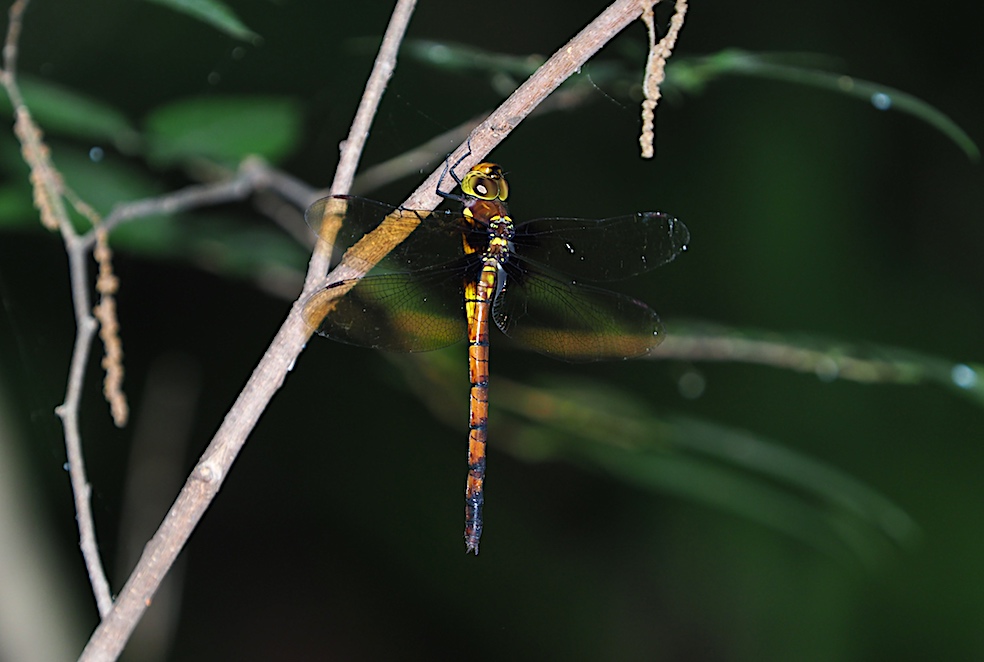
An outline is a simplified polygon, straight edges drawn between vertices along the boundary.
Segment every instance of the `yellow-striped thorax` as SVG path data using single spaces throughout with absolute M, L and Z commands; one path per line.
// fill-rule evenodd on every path
M 499 264 L 507 257 L 511 247 L 510 242 L 513 232 L 513 225 L 505 201 L 508 195 L 508 186 L 500 166 L 492 163 L 484 162 L 472 168 L 461 181 L 461 188 L 464 195 L 464 216 L 470 225 L 477 228 L 483 226 L 488 232 L 488 244 L 479 246 L 469 243 L 469 238 L 465 235 L 464 242 L 465 252 L 470 253 L 484 251 L 482 258 L 485 263 L 494 261 Z

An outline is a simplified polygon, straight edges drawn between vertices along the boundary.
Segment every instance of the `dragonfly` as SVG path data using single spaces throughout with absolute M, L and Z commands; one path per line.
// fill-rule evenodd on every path
M 429 351 L 467 340 L 470 389 L 464 538 L 467 552 L 478 553 L 482 534 L 489 402 L 489 352 L 491 323 L 519 344 L 545 355 L 571 362 L 640 357 L 650 354 L 666 336 L 658 315 L 650 306 L 629 296 L 580 282 L 612 281 L 640 274 L 672 261 L 687 248 L 691 236 L 685 224 L 663 212 L 643 212 L 599 220 L 554 217 L 514 223 L 505 204 L 510 191 L 501 166 L 486 162 L 476 165 L 460 178 L 447 166 L 461 193 L 437 191 L 452 208 L 430 211 L 407 209 L 353 196 L 333 196 L 316 201 L 306 212 L 307 222 L 328 246 L 334 263 L 365 234 L 385 224 L 393 231 L 409 236 L 376 265 L 364 264 L 367 275 L 335 282 L 314 293 L 305 304 L 305 320 L 316 333 L 352 345 L 405 352 Z M 576 178 L 565 183 L 575 195 L 583 191 Z M 340 299 L 336 288 L 348 290 Z

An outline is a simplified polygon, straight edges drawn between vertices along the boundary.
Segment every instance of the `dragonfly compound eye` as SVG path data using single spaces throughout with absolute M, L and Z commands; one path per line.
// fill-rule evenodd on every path
M 468 173 L 462 183 L 462 190 L 466 195 L 478 198 L 484 200 L 490 200 L 495 199 L 497 192 L 497 188 L 496 183 L 492 180 L 475 171 Z
M 508 193 L 508 187 L 503 177 L 501 168 L 497 165 L 488 163 L 483 163 L 476 166 L 464 177 L 461 185 L 463 192 L 467 195 L 486 200 L 506 200 Z

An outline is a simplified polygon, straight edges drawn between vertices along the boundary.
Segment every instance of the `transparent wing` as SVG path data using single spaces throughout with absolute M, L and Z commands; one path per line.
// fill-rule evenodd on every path
M 453 262 L 462 255 L 462 232 L 466 229 L 459 212 L 443 210 L 433 211 L 411 210 L 353 196 L 331 196 L 317 201 L 305 212 L 305 220 L 319 238 L 330 246 L 333 267 L 344 253 L 365 235 L 387 221 L 387 231 L 399 236 L 411 234 L 376 266 L 377 272 L 425 269 Z
M 338 341 L 360 346 L 409 352 L 432 350 L 458 342 L 466 336 L 463 306 L 463 282 L 468 266 L 475 259 L 462 257 L 462 233 L 465 229 L 460 213 L 449 211 L 430 212 L 406 209 L 352 196 L 331 196 L 315 202 L 305 213 L 306 221 L 322 241 L 330 246 L 333 265 L 366 234 L 386 223 L 385 231 L 400 236 L 410 234 L 361 280 L 339 282 L 314 294 L 305 305 L 305 319 L 317 333 Z M 339 290 L 350 287 L 350 291 L 337 299 Z
M 691 235 L 682 221 L 661 212 L 641 212 L 635 214 L 600 220 L 557 218 L 531 220 L 517 226 L 514 242 L 518 256 L 563 273 L 593 281 L 610 281 L 632 276 L 668 263 L 685 250 Z
M 615 292 L 575 283 L 558 275 L 536 269 L 508 264 L 506 284 L 493 303 L 493 319 L 505 334 L 534 351 L 567 361 L 580 362 L 607 359 L 624 359 L 647 354 L 663 340 L 664 330 L 657 313 L 644 303 Z
M 650 212 L 601 220 L 567 219 L 539 219 L 518 225 L 514 239 L 515 251 L 504 266 L 507 281 L 493 304 L 494 320 L 507 335 L 536 351 L 568 361 L 625 358 L 646 354 L 662 340 L 663 328 L 656 313 L 644 303 L 617 293 L 579 284 L 559 271 L 590 280 L 613 280 L 638 274 L 670 261 L 686 248 L 690 236 L 684 224 L 667 214 Z M 386 230 L 401 234 L 414 231 L 362 280 L 339 283 L 313 295 L 304 309 L 310 325 L 320 334 L 349 344 L 402 351 L 424 351 L 453 344 L 466 336 L 463 306 L 463 281 L 476 277 L 480 267 L 478 255 L 462 256 L 462 234 L 470 231 L 457 211 L 417 212 L 348 195 L 321 199 L 308 210 L 305 218 L 321 239 L 331 246 L 334 261 L 366 234 L 386 223 Z M 351 291 L 335 302 L 335 288 L 351 287 Z
M 335 340 L 360 346 L 406 352 L 429 351 L 450 345 L 466 337 L 463 284 L 471 260 L 461 259 L 453 267 L 367 276 L 357 281 L 350 291 L 337 300 L 333 290 L 350 285 L 352 281 L 345 281 L 323 289 L 313 295 L 305 305 L 305 319 L 317 333 Z

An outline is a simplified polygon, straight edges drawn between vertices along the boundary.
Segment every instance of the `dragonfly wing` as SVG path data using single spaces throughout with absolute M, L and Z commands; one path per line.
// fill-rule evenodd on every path
M 368 270 L 374 266 L 380 271 L 405 271 L 409 269 L 423 269 L 452 262 L 463 254 L 461 235 L 463 225 L 460 213 L 446 210 L 430 211 L 405 209 L 354 196 L 330 196 L 317 201 L 305 212 L 305 219 L 320 240 L 329 246 L 332 258 L 332 266 L 336 265 L 344 253 L 370 232 L 385 224 L 385 233 L 405 238 L 377 265 L 353 265 Z
M 671 261 L 687 248 L 691 236 L 683 222 L 663 212 L 641 212 L 635 214 L 600 220 L 557 218 L 532 220 L 518 225 L 514 239 L 517 253 L 526 259 L 576 277 L 596 281 L 616 280 L 648 271 Z
M 305 305 L 304 318 L 317 333 L 338 341 L 360 346 L 406 352 L 427 351 L 447 346 L 466 338 L 466 321 L 464 313 L 463 269 L 445 269 L 371 275 L 356 281 L 343 281 L 316 292 Z M 337 289 L 349 287 L 350 291 L 337 299 Z
M 646 355 L 663 340 L 664 330 L 657 313 L 646 304 L 624 295 L 595 287 L 577 284 L 571 280 L 527 268 L 519 269 L 509 264 L 505 286 L 493 303 L 493 318 L 504 333 L 534 351 L 567 361 L 580 362 L 607 359 L 623 359 Z
M 330 248 L 333 266 L 369 232 L 406 238 L 377 264 L 354 259 L 352 252 L 344 257 L 349 266 L 368 272 L 361 280 L 342 280 L 314 294 L 305 305 L 305 319 L 318 334 L 354 345 L 408 352 L 432 350 L 452 344 L 464 338 L 466 325 L 463 309 L 463 278 L 469 263 L 462 255 L 462 234 L 464 226 L 459 212 L 410 210 L 352 196 L 331 196 L 317 201 L 306 212 L 307 223 Z

